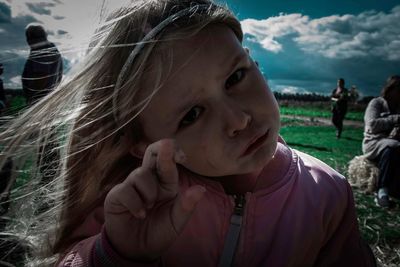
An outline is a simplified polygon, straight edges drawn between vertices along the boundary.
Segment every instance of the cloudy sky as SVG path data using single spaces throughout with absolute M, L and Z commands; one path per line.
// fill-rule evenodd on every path
M 273 90 L 287 92 L 314 92 L 328 94 L 335 85 L 337 78 L 344 77 L 347 86 L 356 85 L 363 95 L 378 95 L 383 83 L 389 75 L 400 74 L 400 0 L 284 0 L 278 1 L 226 0 L 227 5 L 231 7 L 242 23 L 245 34 L 244 44 L 249 47 L 254 58 L 260 65 Z M 25 42 L 24 27 L 31 22 L 42 22 L 48 30 L 50 40 L 57 44 L 64 57 L 66 69 L 78 62 L 85 52 L 90 35 L 104 14 L 104 11 L 125 3 L 130 0 L 29 0 L 0 0 L 0 60 L 5 66 L 4 82 L 7 88 L 20 88 L 20 74 L 29 49 Z

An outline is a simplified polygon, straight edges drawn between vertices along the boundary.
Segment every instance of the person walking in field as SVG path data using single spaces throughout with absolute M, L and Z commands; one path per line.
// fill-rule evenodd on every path
M 339 78 L 337 82 L 337 87 L 333 89 L 333 90 L 331 94 L 331 106 L 332 118 L 332 122 L 336 129 L 336 136 L 338 139 L 341 138 L 342 130 L 343 132 L 343 121 L 347 112 L 348 100 L 349 94 L 348 89 L 344 87 L 345 85 L 345 81 L 343 78 Z

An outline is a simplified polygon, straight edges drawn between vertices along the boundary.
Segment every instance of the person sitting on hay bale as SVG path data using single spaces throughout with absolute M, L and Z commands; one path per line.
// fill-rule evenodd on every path
M 362 148 L 365 158 L 375 163 L 379 169 L 379 174 L 376 182 L 377 196 L 375 200 L 378 205 L 385 208 L 390 207 L 389 195 L 400 199 L 400 106 L 400 76 L 396 75 L 389 78 L 386 83 L 381 92 L 381 96 L 375 98 L 370 101 L 366 109 L 364 117 L 365 126 L 364 131 L 364 136 Z

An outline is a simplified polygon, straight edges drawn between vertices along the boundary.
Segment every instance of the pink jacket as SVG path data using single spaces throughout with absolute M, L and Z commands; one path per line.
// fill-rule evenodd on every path
M 293 150 L 278 142 L 277 152 L 288 167 L 275 173 L 261 172 L 256 184 L 269 184 L 245 194 L 245 205 L 241 230 L 232 266 L 375 266 L 375 260 L 368 247 L 360 238 L 351 188 L 344 177 L 322 162 L 306 154 Z M 102 227 L 104 220 L 102 207 L 98 207 L 86 220 L 74 235 L 82 239 L 75 245 L 58 265 L 59 267 L 70 266 L 80 267 L 91 266 L 95 267 L 114 266 L 191 266 L 218 266 L 224 245 L 235 203 L 232 196 L 225 194 L 221 184 L 213 180 L 185 175 L 180 175 L 181 189 L 196 184 L 201 184 L 207 188 L 206 194 L 199 203 L 186 227 L 173 245 L 158 262 L 148 263 L 133 262 L 123 258 L 112 248 Z

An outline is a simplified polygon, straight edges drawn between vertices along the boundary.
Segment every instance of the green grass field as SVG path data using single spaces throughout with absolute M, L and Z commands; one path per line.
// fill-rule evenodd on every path
M 315 156 L 341 172 L 345 172 L 347 168 L 347 163 L 356 155 L 362 154 L 361 148 L 362 136 L 362 129 L 358 128 L 351 128 L 345 129 L 341 139 L 336 139 L 335 135 L 335 131 L 333 127 L 325 126 L 309 126 L 290 125 L 282 127 L 280 132 L 288 144 L 292 147 Z
M 281 106 L 280 109 L 282 115 L 304 116 L 307 117 L 316 117 L 329 118 L 332 116 L 331 112 L 327 109 L 321 109 L 317 107 L 313 107 L 309 108 L 305 107 L 297 107 Z M 349 111 L 346 115 L 345 119 L 349 120 L 362 121 L 363 121 L 363 117 L 364 113 L 359 111 Z

